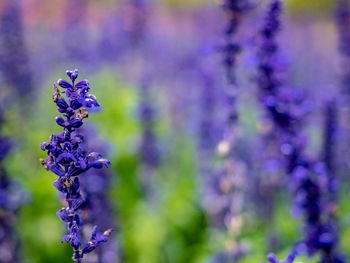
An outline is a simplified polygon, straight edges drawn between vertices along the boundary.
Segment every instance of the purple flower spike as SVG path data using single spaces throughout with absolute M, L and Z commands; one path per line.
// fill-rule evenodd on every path
M 76 130 L 82 126 L 84 120 L 88 115 L 88 109 L 92 107 L 99 107 L 96 97 L 88 93 L 90 89 L 88 80 L 82 80 L 75 85 L 74 83 L 78 76 L 78 70 L 66 71 L 72 83 L 65 80 L 60 79 L 57 84 L 65 90 L 66 98 L 63 98 L 59 89 L 55 83 L 54 88 L 53 100 L 58 107 L 58 111 L 64 115 L 56 117 L 56 123 L 65 130 L 58 134 L 54 134 L 50 136 L 50 141 L 41 143 L 41 149 L 48 152 L 47 159 L 41 159 L 41 163 L 49 170 L 58 176 L 58 178 L 54 185 L 58 190 L 65 195 L 65 199 L 68 206 L 62 209 L 57 212 L 58 217 L 67 225 L 68 233 L 62 238 L 62 242 L 68 242 L 73 249 L 73 259 L 78 263 L 82 262 L 83 256 L 96 248 L 101 243 L 107 241 L 110 231 L 108 230 L 102 234 L 97 234 L 95 229 L 89 242 L 82 248 L 81 232 L 83 226 L 79 211 L 85 201 L 80 192 L 80 186 L 79 175 L 87 171 L 92 168 L 96 168 L 100 169 L 104 166 L 109 167 L 111 162 L 108 159 L 102 158 L 100 154 L 95 152 L 90 153 L 80 145 L 84 140 L 84 136 Z
M 310 109 L 309 105 L 306 101 L 304 94 L 294 89 L 282 86 L 282 82 L 278 77 L 277 53 L 278 47 L 275 36 L 280 28 L 280 17 L 284 2 L 280 0 L 271 0 L 264 25 L 261 31 L 261 43 L 259 55 L 259 72 L 257 80 L 260 96 L 259 98 L 262 106 L 265 110 L 267 116 L 273 124 L 278 135 L 276 141 L 280 149 L 280 154 L 283 159 L 285 171 L 289 178 L 289 185 L 294 196 L 294 210 L 304 218 L 303 237 L 299 243 L 305 247 L 300 253 L 305 253 L 310 257 L 320 255 L 320 262 L 328 263 L 335 262 L 344 262 L 338 250 L 338 230 L 334 214 L 329 215 L 327 207 L 335 205 L 335 200 L 327 201 L 329 195 L 323 181 L 329 181 L 329 189 L 333 189 L 334 177 L 327 174 L 332 162 L 331 156 L 325 155 L 324 159 L 325 165 L 315 161 L 306 154 L 307 139 L 302 130 L 306 115 Z M 328 118 L 327 141 L 333 141 L 334 119 L 334 113 L 331 107 Z M 292 262 L 296 255 L 292 253 L 286 262 Z M 274 261 L 274 257 L 270 257 L 270 262 Z

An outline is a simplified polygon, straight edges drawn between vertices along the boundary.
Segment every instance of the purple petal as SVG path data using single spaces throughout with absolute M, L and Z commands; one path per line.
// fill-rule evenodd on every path
M 72 207 L 70 207 L 74 210 L 76 210 L 83 204 L 84 200 L 80 197 L 77 198 L 72 201 Z
M 72 71 L 67 70 L 66 73 L 72 81 L 76 81 L 75 80 L 78 76 L 78 69 L 76 69 Z
M 49 170 L 53 172 L 54 173 L 59 176 L 63 176 L 64 175 L 64 171 L 60 165 L 59 164 L 55 164 L 51 166 L 50 166 Z
M 89 153 L 88 157 L 90 157 L 94 159 L 96 159 L 100 157 L 101 155 L 101 154 L 96 152 L 93 152 Z
M 70 240 L 70 235 L 64 235 L 61 241 L 62 243 L 67 242 L 71 241 Z
M 66 110 L 68 107 L 68 105 L 66 101 L 62 98 L 61 99 L 57 99 L 55 103 L 56 103 L 56 105 L 60 108 L 58 109 Z
M 84 102 L 85 106 L 89 108 L 94 107 L 98 107 L 100 106 L 98 102 L 97 101 L 96 97 L 92 94 L 88 94 L 85 98 Z
M 61 126 L 64 127 L 65 127 L 65 121 L 61 116 L 57 116 L 56 119 L 56 123 Z
M 82 126 L 83 125 L 83 121 L 79 119 L 75 119 L 71 121 L 70 122 L 70 126 L 74 128 L 78 128 Z
M 57 82 L 59 86 L 61 86 L 63 88 L 68 89 L 72 89 L 73 87 L 69 82 L 63 79 L 59 79 Z
M 86 79 L 80 81 L 74 86 L 79 89 L 79 88 L 88 87 L 89 85 L 89 81 Z
M 71 167 L 68 172 L 68 175 L 71 176 L 76 176 L 80 174 L 86 170 L 79 168 L 81 167 L 77 167 L 73 166 L 75 167 Z
M 72 101 L 71 101 L 70 105 L 72 109 L 73 108 L 75 110 L 80 108 L 84 105 L 77 99 L 76 99 Z
M 111 164 L 109 160 L 104 158 L 100 158 L 102 159 L 98 159 L 98 160 L 93 162 L 91 165 L 91 167 L 93 167 L 99 169 L 103 167 L 104 164 L 107 167 L 109 167 Z
M 97 230 L 98 228 L 96 224 L 93 228 L 91 236 L 91 239 L 95 239 L 96 238 Z
M 42 150 L 44 151 L 48 148 L 46 147 L 51 143 L 47 142 L 42 142 L 40 145 Z
M 70 222 L 71 218 L 69 210 L 67 208 L 63 208 L 57 212 L 58 217 L 63 221 L 66 222 Z
M 58 180 L 54 182 L 54 186 L 61 192 L 65 191 L 64 190 L 63 184 L 64 184 L 62 179 L 60 177 Z

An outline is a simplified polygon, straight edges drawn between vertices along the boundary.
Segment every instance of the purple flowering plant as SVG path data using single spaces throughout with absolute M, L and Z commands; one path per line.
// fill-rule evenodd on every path
M 296 90 L 289 88 L 282 88 L 282 82 L 277 76 L 276 58 L 278 47 L 276 40 L 276 35 L 280 28 L 280 17 L 283 7 L 283 2 L 280 0 L 272 0 L 269 6 L 264 26 L 261 32 L 262 43 L 260 49 L 259 57 L 260 61 L 259 68 L 259 75 L 257 80 L 260 91 L 260 101 L 267 114 L 273 122 L 275 126 L 275 131 L 280 134 L 278 143 L 284 160 L 285 172 L 289 177 L 289 181 L 294 197 L 294 210 L 303 216 L 304 222 L 302 239 L 298 242 L 304 246 L 303 252 L 299 249 L 298 254 L 306 254 L 310 257 L 320 254 L 320 262 L 346 262 L 337 247 L 338 243 L 338 227 L 335 217 L 332 215 L 328 218 L 324 216 L 327 212 L 328 201 L 325 202 L 325 196 L 329 195 L 326 188 L 322 182 L 323 177 L 329 182 L 334 181 L 331 174 L 327 174 L 329 167 L 322 169 L 323 165 L 311 158 L 306 154 L 307 138 L 302 132 L 302 128 L 306 114 L 308 113 L 309 107 L 304 94 L 300 93 Z M 333 122 L 334 116 L 331 117 L 327 124 L 331 130 L 327 132 L 326 136 L 333 137 L 332 131 L 334 128 Z M 268 258 L 271 263 L 280 262 L 272 253 Z M 292 257 L 287 258 L 286 262 L 292 262 L 296 255 L 293 248 Z M 329 166 L 329 156 L 325 156 L 326 166 Z M 325 144 L 329 146 L 329 138 Z
M 90 169 L 95 168 L 99 169 L 110 166 L 110 160 L 103 158 L 96 152 L 87 152 L 81 145 L 84 140 L 84 135 L 80 133 L 77 129 L 83 125 L 83 120 L 88 117 L 89 110 L 100 107 L 95 96 L 89 93 L 90 90 L 89 81 L 84 79 L 76 83 L 78 75 L 78 70 L 76 70 L 66 72 L 71 82 L 60 78 L 54 85 L 53 101 L 57 104 L 58 110 L 63 116 L 56 116 L 56 123 L 64 129 L 61 133 L 50 135 L 50 141 L 41 143 L 41 149 L 47 152 L 47 159 L 40 159 L 43 166 L 58 176 L 58 178 L 54 185 L 65 197 L 66 206 L 57 212 L 58 217 L 67 225 L 68 233 L 63 237 L 62 242 L 68 242 L 73 250 L 73 261 L 80 263 L 84 256 L 92 251 L 102 243 L 107 241 L 111 232 L 111 228 L 102 233 L 97 231 L 97 226 L 94 225 L 90 239 L 83 245 L 81 234 L 83 224 L 80 213 L 80 209 L 84 201 L 81 194 L 79 176 Z M 65 90 L 60 92 L 59 86 Z M 65 94 L 65 99 L 61 94 Z

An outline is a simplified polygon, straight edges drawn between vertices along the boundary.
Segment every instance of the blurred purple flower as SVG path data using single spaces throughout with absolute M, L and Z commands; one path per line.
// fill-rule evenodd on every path
M 326 195 L 324 207 L 324 215 L 325 220 L 320 239 L 323 249 L 322 262 L 346 262 L 344 256 L 337 251 L 340 238 L 339 226 L 337 217 L 338 199 L 340 188 L 340 183 L 337 175 L 336 166 L 337 162 L 336 157 L 336 152 L 338 132 L 338 109 L 336 99 L 331 99 L 325 103 L 324 112 L 324 121 L 323 146 L 321 159 L 322 161 L 316 166 L 316 170 L 325 180 L 325 195 Z
M 226 42 L 223 50 L 225 54 L 224 63 L 226 70 L 226 74 L 228 81 L 230 85 L 236 85 L 236 78 L 234 73 L 236 61 L 236 57 L 241 50 L 240 45 L 236 39 L 236 35 L 243 15 L 252 7 L 251 1 L 247 0 L 224 0 L 223 5 L 223 10 L 227 13 L 228 21 L 227 26 L 225 30 L 225 34 Z
M 28 56 L 24 38 L 24 31 L 22 21 L 20 6 L 20 1 L 16 0 L 6 0 L 2 2 L 4 4 L 0 19 L 0 70 L 5 83 L 10 88 L 8 89 L 16 92 L 16 96 L 21 100 L 30 98 L 33 88 L 31 72 L 29 65 Z M 27 106 L 30 104 L 24 104 Z
M 142 127 L 142 136 L 140 148 L 140 151 L 143 163 L 148 166 L 154 168 L 158 166 L 160 157 L 158 151 L 157 147 L 155 131 L 154 130 L 156 118 L 156 112 L 153 103 L 152 104 L 150 85 L 148 82 L 144 81 L 141 85 L 140 90 L 140 97 L 139 114 L 140 120 Z
M 225 43 L 222 49 L 224 56 L 224 65 L 226 74 L 227 82 L 227 86 L 225 90 L 227 107 L 228 108 L 226 128 L 227 138 L 229 141 L 233 140 L 233 130 L 238 118 L 237 105 L 238 88 L 235 73 L 236 67 L 236 63 L 237 55 L 240 53 L 241 49 L 240 43 L 238 42 L 237 37 L 238 30 L 240 25 L 242 16 L 250 9 L 250 4 L 248 0 L 225 0 L 223 4 L 223 9 L 227 16 L 228 20 L 227 25 L 225 31 Z
M 216 92 L 217 87 L 215 84 L 215 80 L 212 72 L 203 69 L 200 74 L 202 82 L 200 93 L 199 103 L 201 118 L 199 121 L 198 134 L 199 132 L 199 147 L 200 151 L 204 158 L 203 162 L 206 162 L 210 160 L 209 156 L 212 156 L 215 151 L 215 147 L 217 143 L 215 131 L 215 108 L 216 100 L 215 102 Z
M 340 95 L 338 99 L 340 103 L 340 113 L 341 117 L 340 128 L 341 136 L 343 139 L 343 143 L 339 145 L 339 150 L 342 154 L 340 155 L 341 159 L 339 164 L 346 175 L 350 171 L 350 167 L 348 146 L 350 142 L 350 127 L 349 123 L 350 117 L 350 29 L 350 8 L 348 0 L 337 0 L 336 4 L 335 17 L 336 24 L 338 33 L 338 47 L 340 62 L 340 80 L 339 84 L 340 88 Z
M 15 231 L 19 209 L 24 203 L 28 202 L 28 194 L 24 190 L 19 183 L 10 178 L 7 173 L 3 162 L 9 153 L 12 145 L 10 138 L 4 137 L 0 134 L 0 248 L 1 262 L 7 263 L 18 262 L 20 261 L 19 254 L 19 248 L 20 244 L 18 236 Z M 0 131 L 4 124 L 3 113 L 4 115 L 3 109 L 0 108 Z
M 270 263 L 293 263 L 295 259 L 296 255 L 293 251 L 292 253 L 288 255 L 287 259 L 285 261 L 281 260 L 278 260 L 275 254 L 271 253 L 267 257 Z
M 211 224 L 216 227 L 221 228 L 228 232 L 233 238 L 238 239 L 241 229 L 243 220 L 241 215 L 243 195 L 243 180 L 245 168 L 242 162 L 237 161 L 233 152 L 236 136 L 236 126 L 238 118 L 237 101 L 238 93 L 238 89 L 236 77 L 236 60 L 241 48 L 237 35 L 242 17 L 252 6 L 250 1 L 246 0 L 224 0 L 222 7 L 227 16 L 227 25 L 224 32 L 225 42 L 221 50 L 223 53 L 223 61 L 227 84 L 225 87 L 225 107 L 227 111 L 225 115 L 225 120 L 222 139 L 217 146 L 218 153 L 222 158 L 220 164 L 212 170 L 212 176 L 208 176 L 206 191 L 203 202 L 204 207 L 211 217 Z M 241 251 L 230 251 L 227 250 L 219 254 L 213 259 L 221 261 L 227 257 L 231 260 L 237 260 L 235 255 L 244 256 L 246 250 L 242 255 Z
M 92 48 L 92 41 L 90 33 L 87 29 L 87 16 L 89 1 L 87 0 L 71 0 L 67 2 L 66 7 L 64 11 L 65 16 L 64 23 L 63 40 L 64 50 L 66 53 L 66 59 L 70 60 L 74 62 L 85 62 L 85 66 L 91 66 L 95 62 L 95 58 L 96 52 Z
M 140 85 L 140 94 L 139 115 L 141 126 L 142 131 L 141 140 L 139 148 L 139 152 L 141 157 L 142 165 L 142 184 L 143 190 L 146 195 L 149 195 L 154 192 L 154 185 L 155 169 L 159 166 L 160 162 L 160 154 L 157 142 L 157 139 L 155 131 L 156 117 L 156 112 L 154 104 L 152 101 L 152 96 L 150 88 L 150 84 L 148 80 L 144 80 Z
M 323 200 L 325 190 L 322 183 L 322 177 L 317 170 L 317 164 L 310 157 L 306 156 L 305 151 L 307 143 L 307 137 L 302 134 L 302 125 L 305 115 L 310 110 L 303 93 L 299 93 L 294 89 L 281 89 L 281 83 L 276 76 L 276 62 L 277 46 L 275 37 L 280 25 L 279 21 L 283 2 L 279 0 L 272 0 L 269 6 L 264 26 L 261 32 L 262 41 L 259 56 L 260 61 L 259 68 L 259 73 L 257 81 L 260 91 L 260 100 L 263 107 L 268 115 L 274 121 L 276 131 L 280 134 L 279 144 L 281 153 L 284 158 L 286 172 L 289 176 L 289 183 L 294 195 L 294 200 L 295 210 L 303 214 L 304 220 L 304 236 L 301 242 L 305 244 L 308 256 L 314 256 L 318 251 L 321 255 L 321 262 L 343 262 L 342 256 L 338 253 L 336 249 L 338 238 L 336 232 L 327 220 L 324 220 L 324 214 L 327 213 Z M 272 262 L 279 262 L 272 254 L 269 259 Z
M 115 221 L 115 217 L 112 204 L 109 198 L 109 191 L 113 182 L 113 174 L 110 170 L 102 169 L 96 170 L 89 170 L 80 178 L 81 186 L 81 191 L 85 201 L 82 208 L 84 212 L 83 215 L 83 220 L 85 225 L 98 225 L 100 228 L 105 229 L 111 227 L 116 230 Z M 121 257 L 117 240 L 117 234 L 115 230 L 109 237 L 109 242 L 103 246 L 99 247 L 95 252 L 98 258 L 98 262 L 109 263 L 116 263 L 120 262 L 120 257 Z M 86 139 L 82 145 L 85 150 L 92 149 L 99 152 L 104 153 L 108 150 L 108 145 L 103 141 L 98 139 L 96 131 L 91 127 L 84 127 L 81 132 L 84 134 Z M 99 153 L 93 152 L 91 156 L 99 157 Z M 88 246 L 88 249 L 92 249 L 93 246 Z
M 58 111 L 64 116 L 57 116 L 56 121 L 58 125 L 63 127 L 64 131 L 60 133 L 51 135 L 49 142 L 43 142 L 40 147 L 48 153 L 46 160 L 42 159 L 40 160 L 47 170 L 49 170 L 58 175 L 58 180 L 53 184 L 57 189 L 65 195 L 65 199 L 68 206 L 60 210 L 57 214 L 62 221 L 66 223 L 68 230 L 68 234 L 63 237 L 62 242 L 68 242 L 74 250 L 73 258 L 76 262 L 80 263 L 85 254 L 89 253 L 98 246 L 101 242 L 105 242 L 110 233 L 110 229 L 104 232 L 105 239 L 102 239 L 100 234 L 93 233 L 90 240 L 83 247 L 81 251 L 81 233 L 82 223 L 79 211 L 84 201 L 80 189 L 79 175 L 87 171 L 91 168 L 101 168 L 104 166 L 108 167 L 111 164 L 109 160 L 101 158 L 99 154 L 94 152 L 88 153 L 80 146 L 85 137 L 75 130 L 83 125 L 83 120 L 88 117 L 88 110 L 99 106 L 94 96 L 88 93 L 90 89 L 88 80 L 82 80 L 77 83 L 75 82 L 78 76 L 78 70 L 66 72 L 72 82 L 60 79 L 56 82 L 63 88 L 68 101 L 62 97 L 61 93 L 58 87 L 54 83 L 54 88 L 53 99 L 58 107 Z

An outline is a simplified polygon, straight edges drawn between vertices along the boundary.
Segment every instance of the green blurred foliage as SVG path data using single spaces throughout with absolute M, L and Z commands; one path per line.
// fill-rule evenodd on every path
M 327 14 L 329 16 L 333 16 L 336 1 L 332 0 L 306 0 L 308 1 L 302 0 L 287 0 L 286 2 L 288 10 L 294 15 L 299 15 L 297 16 L 304 15 L 302 16 L 319 15 L 323 15 Z

